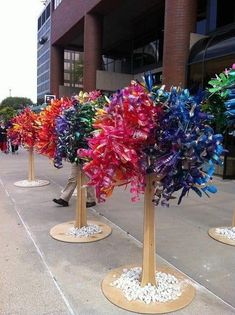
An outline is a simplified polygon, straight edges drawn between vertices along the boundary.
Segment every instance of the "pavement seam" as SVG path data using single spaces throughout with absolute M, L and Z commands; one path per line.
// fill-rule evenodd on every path
M 28 235 L 33 244 L 36 249 L 37 252 L 40 257 L 45 268 L 52 280 L 55 286 L 62 298 L 68 310 L 71 315 L 76 315 L 69 302 L 58 283 L 57 282 L 55 277 L 50 269 L 50 268 L 46 261 L 45 257 L 43 253 L 37 244 L 28 226 L 23 219 L 16 205 L 16 203 L 13 197 L 12 198 L 5 186 L 1 178 L 0 177 L 0 182 L 6 194 L 12 202 L 14 209 L 18 216 Z

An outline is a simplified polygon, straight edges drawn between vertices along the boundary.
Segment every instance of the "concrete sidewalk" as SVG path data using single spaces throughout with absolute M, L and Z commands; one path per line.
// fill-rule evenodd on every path
M 35 161 L 37 178 L 50 180 L 50 186 L 29 189 L 14 186 L 14 182 L 27 178 L 27 152 L 22 150 L 18 155 L 8 155 L 0 154 L 0 213 L 1 217 L 0 242 L 1 249 L 0 258 L 0 315 L 63 315 L 67 314 L 90 315 L 116 315 L 132 314 L 113 305 L 102 295 L 100 283 L 109 270 L 131 263 L 141 263 L 141 249 L 143 214 L 143 201 L 135 204 L 130 202 L 129 193 L 121 188 L 117 189 L 112 197 L 104 204 L 99 205 L 89 211 L 89 217 L 104 221 L 112 226 L 113 232 L 111 236 L 101 241 L 88 244 L 71 244 L 56 241 L 49 236 L 49 229 L 55 225 L 73 219 L 75 208 L 75 197 L 71 201 L 70 208 L 59 208 L 50 201 L 59 195 L 69 172 L 69 164 L 60 170 L 56 170 L 46 157 L 36 156 Z M 157 227 L 157 263 L 162 265 L 170 263 L 192 279 L 197 289 L 195 300 L 186 308 L 173 314 L 211 315 L 235 314 L 235 254 L 234 247 L 216 242 L 207 235 L 208 227 L 230 225 L 232 218 L 232 212 L 235 207 L 234 197 L 235 187 L 234 181 L 223 181 L 216 179 L 220 191 L 209 199 L 205 198 L 201 199 L 192 194 L 183 200 L 183 205 L 179 207 L 174 200 L 169 209 L 158 207 L 156 219 Z

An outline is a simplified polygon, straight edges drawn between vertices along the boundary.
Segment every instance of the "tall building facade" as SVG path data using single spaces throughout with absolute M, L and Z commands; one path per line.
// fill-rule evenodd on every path
M 51 6 L 51 1 L 45 2 L 45 7 L 42 12 L 38 18 L 37 46 L 37 100 L 43 100 L 45 95 L 50 93 L 50 77 L 51 71 L 50 62 L 51 54 L 50 56 L 51 48 L 51 11 L 52 13 Z
M 80 89 L 88 90 L 99 89 L 106 91 L 113 91 L 126 85 L 133 79 L 140 79 L 144 72 L 151 70 L 156 83 L 163 83 L 169 86 L 173 85 L 190 86 L 194 88 L 205 85 L 210 75 L 223 70 L 227 66 L 232 65 L 235 55 L 234 42 L 235 32 L 235 0 L 145 0 L 123 0 L 88 0 L 55 0 L 51 2 L 51 13 L 44 29 L 50 30 L 49 40 L 39 48 L 38 91 L 43 94 L 47 90 L 58 97 L 76 92 Z M 48 67 L 48 71 L 43 73 L 43 61 Z M 45 34 L 41 25 L 39 39 Z

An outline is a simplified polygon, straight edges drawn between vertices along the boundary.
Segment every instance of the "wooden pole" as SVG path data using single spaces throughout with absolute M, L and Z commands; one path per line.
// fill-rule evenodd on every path
M 84 174 L 83 173 L 80 168 L 79 168 L 77 180 L 77 196 L 76 207 L 76 211 L 75 228 L 81 228 L 85 226 L 87 226 L 87 221 L 86 202 L 86 188 L 85 188 L 82 186 L 86 184 L 86 179 Z
M 34 163 L 34 158 L 33 147 L 30 147 L 29 150 L 29 163 L 28 178 L 29 181 L 34 181 L 35 179 Z
M 232 222 L 232 227 L 235 227 L 235 211 L 234 209 Z
M 146 184 L 144 200 L 144 232 L 143 253 L 142 274 L 141 285 L 142 287 L 148 284 L 156 285 L 155 273 L 156 271 L 155 244 L 155 226 L 154 205 L 152 201 L 154 192 L 154 184 L 153 186 L 154 178 L 154 174 L 150 174 L 146 176 Z

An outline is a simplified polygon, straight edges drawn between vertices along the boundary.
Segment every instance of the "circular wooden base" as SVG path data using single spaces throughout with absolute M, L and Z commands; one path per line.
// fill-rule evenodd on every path
M 31 181 L 27 180 L 23 180 L 15 182 L 14 185 L 18 187 L 29 188 L 39 187 L 44 186 L 50 184 L 50 182 L 46 180 L 42 180 L 38 179 L 37 180 L 33 180 Z
M 235 246 L 235 240 L 229 239 L 225 236 L 217 233 L 216 230 L 218 228 L 210 228 L 208 231 L 209 236 L 210 236 L 214 239 L 218 241 L 228 245 Z M 227 228 L 225 227 L 218 227 L 221 228 Z
M 50 230 L 50 234 L 54 239 L 65 242 L 76 243 L 85 243 L 98 241 L 105 238 L 110 235 L 112 231 L 111 227 L 99 221 L 88 220 L 87 224 L 95 224 L 99 226 L 101 228 L 102 232 L 93 235 L 88 237 L 78 237 L 71 235 L 67 234 L 70 228 L 74 227 L 75 221 L 66 222 L 55 226 Z
M 126 266 L 115 269 L 108 273 L 104 279 L 101 286 L 103 293 L 108 300 L 119 307 L 124 309 L 130 311 L 142 314 L 149 314 L 166 313 L 175 311 L 184 307 L 191 303 L 195 295 L 195 289 L 182 274 L 169 267 L 160 267 L 156 270 L 163 272 L 171 274 L 175 276 L 180 281 L 186 281 L 182 286 L 182 294 L 177 300 L 173 300 L 168 302 L 159 302 L 147 304 L 143 302 L 139 301 L 128 301 L 125 297 L 120 289 L 111 286 L 110 284 L 121 276 L 124 268 L 130 269 L 137 266 L 130 265 L 132 266 Z

